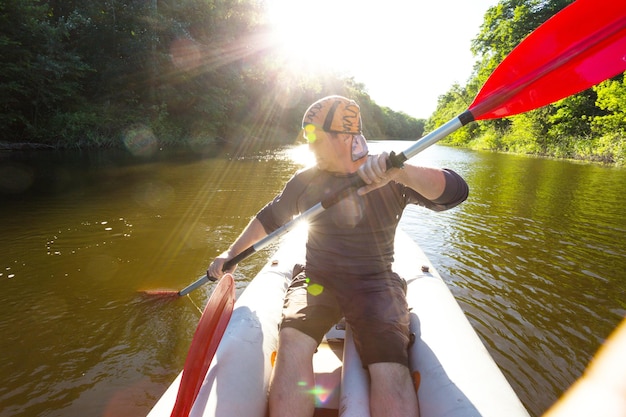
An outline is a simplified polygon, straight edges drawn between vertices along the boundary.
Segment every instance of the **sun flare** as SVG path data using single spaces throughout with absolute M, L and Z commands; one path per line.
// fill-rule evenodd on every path
M 313 153 L 308 149 L 308 145 L 304 144 L 296 146 L 290 148 L 286 151 L 287 157 L 295 163 L 301 165 L 305 168 L 315 165 L 316 161 Z
M 364 84 L 368 93 L 377 103 L 419 117 L 428 117 L 434 109 L 439 96 L 456 83 L 464 83 L 472 70 L 475 60 L 470 48 L 471 40 L 479 30 L 486 10 L 498 0 L 447 0 L 441 1 L 387 0 L 380 2 L 357 0 L 319 0 L 312 2 L 297 0 L 264 0 L 267 22 L 272 32 L 272 44 L 281 55 L 280 69 L 291 75 L 327 75 L 353 78 L 356 82 Z
M 345 31 L 345 24 L 340 24 L 341 17 L 348 13 L 345 6 L 349 3 L 323 0 L 313 3 L 289 0 L 267 0 L 268 19 L 272 29 L 272 43 L 286 60 L 286 66 L 295 71 L 303 71 L 311 73 L 344 72 L 348 70 L 351 64 L 349 53 L 350 31 Z M 340 30 L 334 30 L 336 24 Z

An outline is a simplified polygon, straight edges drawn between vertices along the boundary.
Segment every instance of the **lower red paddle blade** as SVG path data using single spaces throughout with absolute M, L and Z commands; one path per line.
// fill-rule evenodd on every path
M 235 287 L 234 280 L 231 274 L 225 274 L 219 281 L 204 310 L 195 333 L 186 359 L 176 400 L 171 417 L 187 417 L 197 397 L 209 367 L 224 333 L 233 311 L 235 296 Z

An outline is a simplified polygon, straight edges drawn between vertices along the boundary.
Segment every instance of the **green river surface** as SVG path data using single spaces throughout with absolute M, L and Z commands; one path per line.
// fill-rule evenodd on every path
M 203 274 L 210 261 L 231 243 L 254 214 L 280 190 L 295 170 L 307 163 L 308 151 L 304 145 L 244 154 L 200 152 L 187 154 L 158 150 L 142 156 L 122 151 L 76 152 L 0 152 L 0 415 L 33 417 L 144 416 L 182 368 L 195 327 L 213 286 L 207 285 L 185 297 L 174 299 L 146 296 L 141 290 L 183 288 Z M 598 347 L 626 313 L 626 169 L 566 161 L 472 151 L 434 145 L 414 159 L 425 164 L 452 168 L 464 176 L 471 187 L 469 201 L 447 212 L 437 213 L 414 207 L 407 208 L 401 225 L 423 248 L 449 286 L 477 332 L 531 414 L 538 417 L 577 379 Z M 238 294 L 266 261 L 267 253 L 260 253 L 242 262 L 236 274 Z M 404 150 L 410 142 L 385 142 L 371 144 L 373 150 Z

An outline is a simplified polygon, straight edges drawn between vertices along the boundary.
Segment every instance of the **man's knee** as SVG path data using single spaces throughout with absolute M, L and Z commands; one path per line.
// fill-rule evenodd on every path
M 281 351 L 286 352 L 288 351 L 291 354 L 313 355 L 317 347 L 317 342 L 313 338 L 295 328 L 287 327 L 281 329 L 279 333 L 279 356 Z
M 380 363 L 374 363 L 369 365 L 368 367 L 372 383 L 378 382 L 383 384 L 389 382 L 397 381 L 401 378 L 409 377 L 410 375 L 409 369 L 405 366 L 399 363 L 391 362 L 384 362 Z

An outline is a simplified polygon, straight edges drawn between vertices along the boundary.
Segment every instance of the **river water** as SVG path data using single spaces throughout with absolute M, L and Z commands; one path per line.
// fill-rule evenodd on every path
M 141 290 L 168 288 L 177 290 L 198 279 L 212 258 L 226 248 L 260 207 L 277 193 L 294 171 L 309 162 L 305 146 L 250 153 L 246 155 L 204 152 L 191 155 L 158 151 L 146 157 L 112 151 L 69 153 L 0 154 L 0 356 L 0 416 L 107 416 L 116 417 L 145 415 L 182 367 L 200 312 L 211 292 L 210 284 L 179 300 L 147 296 Z M 492 355 L 531 414 L 539 417 L 579 375 L 604 339 L 626 314 L 626 192 L 626 169 L 521 156 L 478 152 L 435 146 L 415 157 L 421 163 L 452 168 L 464 176 L 472 189 L 468 201 L 453 210 L 437 214 L 418 208 L 407 208 L 401 224 L 433 261 Z M 264 252 L 243 261 L 237 272 L 239 294 L 265 261 Z M 401 151 L 406 142 L 372 143 L 372 148 Z

